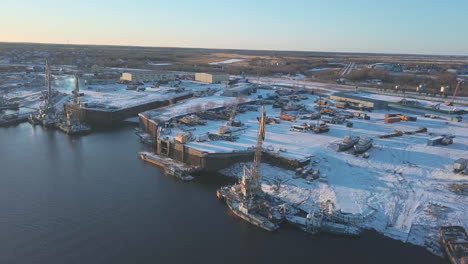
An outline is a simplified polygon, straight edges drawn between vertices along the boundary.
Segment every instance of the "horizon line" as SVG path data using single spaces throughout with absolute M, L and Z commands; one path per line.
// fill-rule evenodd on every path
M 306 52 L 315 53 L 356 54 L 379 55 L 397 55 L 404 56 L 402 55 L 423 56 L 431 56 L 438 57 L 442 56 L 449 57 L 468 57 L 468 55 L 446 54 L 437 54 L 415 53 L 399 53 L 387 52 L 389 53 L 381 52 L 362 52 L 340 51 L 329 51 L 307 50 L 298 50 L 264 49 L 251 49 L 229 48 L 218 48 L 196 47 L 186 47 L 164 46 L 153 46 L 131 45 L 104 44 L 84 44 L 64 43 L 36 42 L 0 41 L 0 44 L 6 43 L 11 44 L 28 44 L 51 45 L 74 46 L 103 46 L 101 47 L 110 46 L 115 47 L 156 48 L 163 48 L 186 49 L 194 49 L 217 50 L 222 50 L 245 51 L 262 51 L 275 52 L 273 51 L 282 52 Z

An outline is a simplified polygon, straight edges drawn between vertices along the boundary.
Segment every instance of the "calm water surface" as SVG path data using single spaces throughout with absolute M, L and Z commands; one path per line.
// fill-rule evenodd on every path
M 100 132 L 78 138 L 71 138 L 57 131 L 47 131 L 24 123 L 15 127 L 0 128 L 0 263 L 218 263 L 290 263 L 435 263 L 448 263 L 443 259 L 432 255 L 424 249 L 397 241 L 372 233 L 353 239 L 330 235 L 312 236 L 296 229 L 287 227 L 271 233 L 256 228 L 238 219 L 230 213 L 224 204 L 217 200 L 215 193 L 216 188 L 226 183 L 226 179 L 216 175 L 205 175 L 193 182 L 185 183 L 163 175 L 157 167 L 142 162 L 136 154 L 145 148 L 139 143 L 131 128 Z

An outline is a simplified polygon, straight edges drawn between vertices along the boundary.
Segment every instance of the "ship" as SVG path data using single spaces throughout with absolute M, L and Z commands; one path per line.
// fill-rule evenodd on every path
M 464 227 L 460 226 L 443 226 L 439 228 L 440 243 L 443 247 L 446 254 L 448 258 L 452 264 L 464 264 L 468 263 L 468 236 L 466 231 Z
M 69 135 L 74 135 L 85 134 L 91 131 L 91 127 L 85 123 L 80 121 L 78 118 L 74 117 L 72 113 L 68 112 L 64 113 L 57 113 L 55 123 L 56 127 Z M 73 103 L 78 106 L 80 105 L 79 95 L 80 96 L 78 76 L 75 74 L 75 87 L 73 93 L 74 96 Z
M 369 137 L 361 137 L 357 143 L 354 147 L 355 153 L 359 154 L 364 152 L 371 148 L 373 143 L 373 139 Z
M 57 128 L 69 135 L 77 135 L 89 133 L 91 131 L 91 127 L 84 123 L 73 117 L 71 113 L 68 113 L 64 114 L 57 114 L 57 119 L 55 120 L 55 124 Z
M 358 136 L 346 136 L 341 143 L 338 144 L 338 151 L 344 151 L 354 147 L 354 145 L 356 145 L 360 139 L 360 137 Z
M 349 224 L 339 223 L 330 219 L 330 215 L 324 213 L 318 210 L 309 213 L 305 217 L 294 215 L 288 215 L 287 218 L 288 222 L 298 227 L 304 231 L 311 234 L 326 233 L 330 233 L 338 235 L 343 235 L 352 237 L 357 236 L 361 234 L 362 230 L 361 228 Z
M 248 222 L 256 226 L 264 229 L 268 231 L 274 231 L 278 229 L 279 225 L 271 221 L 267 218 L 260 215 L 253 211 L 256 209 L 251 204 L 243 202 L 237 202 L 233 200 L 227 200 L 226 203 L 228 207 L 235 215 Z
M 262 150 L 262 143 L 265 137 L 265 123 L 266 117 L 265 108 L 263 105 L 262 110 L 262 115 L 259 119 L 259 129 L 256 149 L 254 157 L 254 161 L 250 168 L 244 167 L 243 175 L 239 183 L 231 186 L 224 186 L 217 190 L 217 197 L 225 201 L 228 207 L 235 215 L 251 224 L 268 231 L 274 231 L 279 228 L 279 224 L 283 221 L 284 217 L 280 210 L 280 201 L 263 192 L 261 188 L 261 180 L 260 169 Z
M 139 155 L 142 160 L 156 165 L 163 168 L 166 175 L 172 176 L 185 181 L 190 181 L 195 178 L 191 175 L 199 169 L 198 167 L 189 166 L 183 163 L 175 161 L 175 160 L 152 153 L 148 152 L 140 152 Z
M 36 113 L 33 113 L 29 114 L 28 118 L 28 122 L 32 124 L 33 125 L 37 125 L 41 124 L 41 122 L 37 116 L 37 114 Z

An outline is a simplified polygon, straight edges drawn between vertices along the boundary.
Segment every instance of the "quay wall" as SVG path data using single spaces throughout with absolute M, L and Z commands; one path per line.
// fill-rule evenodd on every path
M 64 104 L 64 111 L 72 113 L 72 115 L 76 117 L 81 121 L 86 122 L 91 124 L 102 125 L 113 125 L 118 123 L 127 118 L 131 117 L 136 116 L 140 113 L 148 110 L 162 107 L 167 106 L 192 97 L 194 95 L 191 93 L 165 100 L 155 101 L 147 103 L 137 105 L 126 108 L 120 109 L 111 110 L 107 109 L 89 108 L 85 108 L 78 105 L 73 104 L 69 103 Z
M 151 136 L 154 140 L 153 150 L 156 154 L 168 157 L 192 166 L 198 167 L 203 170 L 208 171 L 216 171 L 230 166 L 236 163 L 252 161 L 254 156 L 254 150 L 253 148 L 240 151 L 226 152 L 210 153 L 199 150 L 178 142 L 161 137 L 159 133 L 160 129 L 167 122 L 161 121 L 159 123 L 144 113 L 140 113 L 139 116 L 140 129 Z M 295 169 L 303 166 L 307 164 L 310 160 L 304 160 L 290 159 L 274 152 L 263 150 L 262 155 L 264 162 L 268 163 L 272 165 L 288 169 Z M 220 107 L 210 110 L 219 110 L 225 107 Z M 247 104 L 252 104 L 257 102 L 248 102 Z M 174 117 L 179 118 L 185 115 Z

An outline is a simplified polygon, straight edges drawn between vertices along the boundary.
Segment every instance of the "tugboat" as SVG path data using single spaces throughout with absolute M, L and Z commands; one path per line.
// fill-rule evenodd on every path
M 85 134 L 91 131 L 91 128 L 87 125 L 74 118 L 71 113 L 68 113 L 64 114 L 57 114 L 57 120 L 55 121 L 57 128 L 58 128 L 69 135 L 76 135 Z
M 37 117 L 38 114 L 32 113 L 30 114 L 29 114 L 28 118 L 28 122 L 32 124 L 33 125 L 37 125 L 41 124 L 40 120 Z
M 265 137 L 265 125 L 266 115 L 264 105 L 262 108 L 262 115 L 259 119 L 260 127 L 258 134 L 256 150 L 253 163 L 250 169 L 244 166 L 244 172 L 241 180 L 237 185 L 222 187 L 217 190 L 217 197 L 225 201 L 228 207 L 235 215 L 248 222 L 256 226 L 264 229 L 268 231 L 273 231 L 279 229 L 279 224 L 284 218 L 280 211 L 279 202 L 272 197 L 262 191 L 261 186 L 261 181 L 260 168 L 262 149 L 262 143 Z
M 338 151 L 344 151 L 349 149 L 353 147 L 359 142 L 360 138 L 359 136 L 346 136 L 341 143 L 338 144 Z
M 362 139 L 361 137 L 355 146 L 354 144 L 354 149 L 356 154 L 362 153 L 366 151 L 372 147 L 373 139 L 368 137 L 362 137 Z
M 57 114 L 56 123 L 57 128 L 58 128 L 69 135 L 75 135 L 84 134 L 90 132 L 91 128 L 85 123 L 80 121 L 76 118 L 69 112 L 65 113 Z M 80 94 L 79 90 L 78 77 L 79 76 L 75 75 L 75 87 L 73 92 L 74 96 L 73 104 L 79 105 L 80 103 L 79 98 Z
M 461 226 L 443 226 L 439 228 L 440 242 L 443 247 L 445 251 L 447 256 L 452 264 L 464 264 L 468 263 L 468 236 L 466 230 Z

